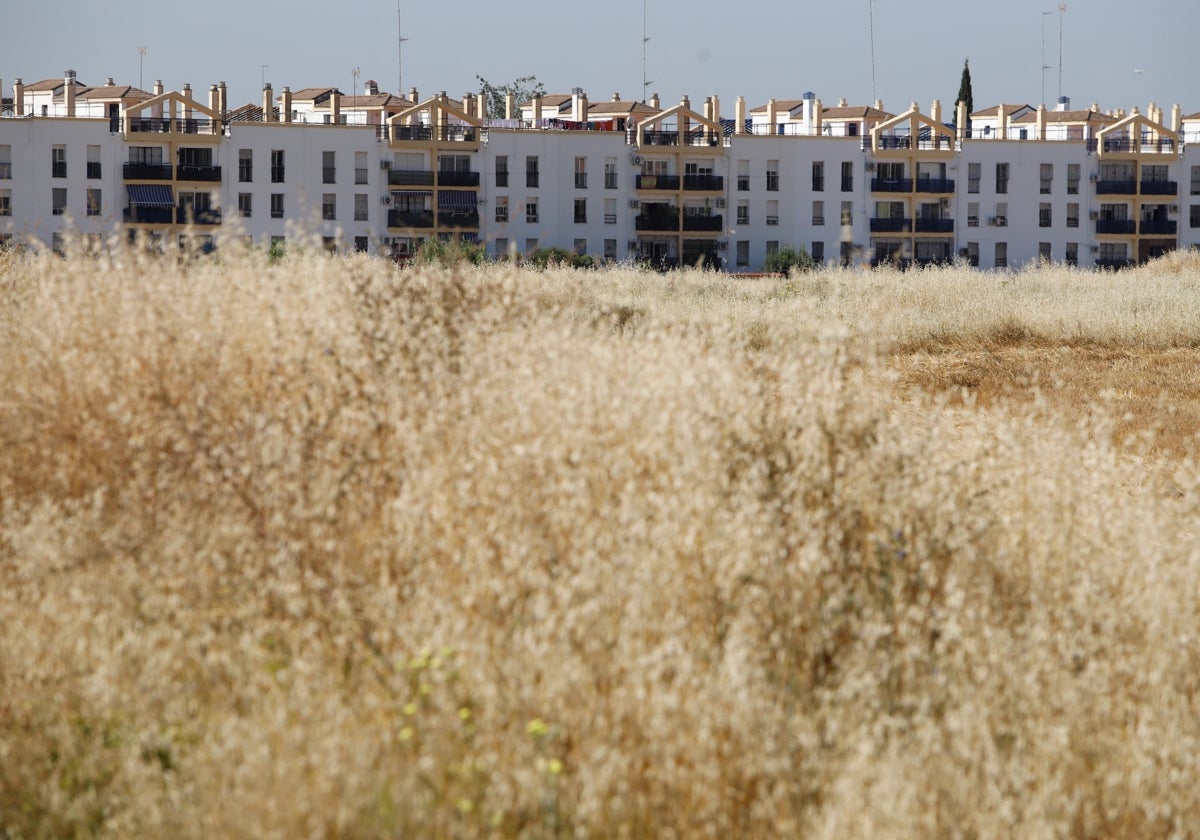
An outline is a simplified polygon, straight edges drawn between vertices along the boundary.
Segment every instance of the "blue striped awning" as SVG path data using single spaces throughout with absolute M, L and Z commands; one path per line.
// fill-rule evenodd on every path
M 438 204 L 439 210 L 446 211 L 460 210 L 475 211 L 477 207 L 477 192 L 471 191 L 438 190 Z
M 391 190 L 393 197 L 413 198 L 416 197 L 427 197 L 432 195 L 432 190 Z
M 175 204 L 171 187 L 164 185 L 127 185 L 127 190 L 130 203 L 136 205 L 146 207 L 173 207 Z

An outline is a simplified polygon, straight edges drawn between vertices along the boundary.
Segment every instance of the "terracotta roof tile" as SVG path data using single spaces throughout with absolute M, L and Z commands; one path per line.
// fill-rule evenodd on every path
M 1022 109 L 1032 108 L 1027 104 L 1004 104 L 1003 106 L 998 105 L 985 109 L 974 112 L 970 115 L 972 118 L 979 117 L 998 117 L 1001 106 L 1005 109 L 1005 113 L 1009 115 Z

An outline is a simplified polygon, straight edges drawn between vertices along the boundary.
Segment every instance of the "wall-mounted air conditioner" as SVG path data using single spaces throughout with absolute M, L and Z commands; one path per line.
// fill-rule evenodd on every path
M 718 197 L 715 205 L 719 208 L 723 208 L 726 207 L 726 199 L 722 197 Z
M 640 209 L 640 203 L 638 199 L 631 199 L 628 206 L 632 209 Z
M 636 154 L 632 156 L 632 163 L 636 166 L 640 166 L 643 162 L 642 156 Z
M 380 163 L 380 168 L 383 170 L 390 170 L 391 166 L 391 162 L 383 159 Z

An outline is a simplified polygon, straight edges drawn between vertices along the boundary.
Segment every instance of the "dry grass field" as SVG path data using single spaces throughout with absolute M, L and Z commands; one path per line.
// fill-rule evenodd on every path
M 0 255 L 0 838 L 767 837 L 1195 837 L 1200 818 L 1200 472 L 1197 465 L 1200 260 L 1182 255 L 1115 276 L 1044 267 L 1014 273 L 833 271 L 774 279 L 484 267 L 397 269 L 375 260 L 294 255 L 277 262 L 226 250 L 185 264 L 126 253 L 98 259 Z

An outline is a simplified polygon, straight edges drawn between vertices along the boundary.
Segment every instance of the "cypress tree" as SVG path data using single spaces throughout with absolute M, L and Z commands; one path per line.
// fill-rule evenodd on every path
M 965 59 L 963 68 L 956 102 L 965 102 L 968 119 L 968 125 L 970 121 L 970 115 L 974 112 L 973 102 L 972 83 L 969 65 L 969 59 Z

